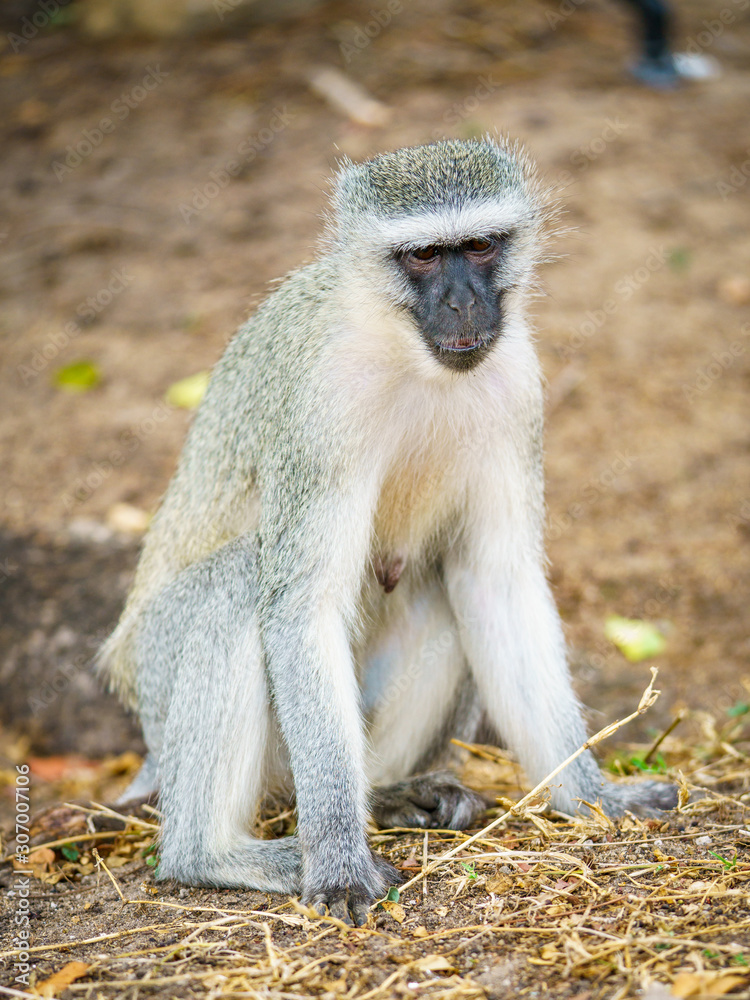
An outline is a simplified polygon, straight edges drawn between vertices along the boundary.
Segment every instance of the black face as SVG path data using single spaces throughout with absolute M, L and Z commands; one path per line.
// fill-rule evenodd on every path
M 397 259 L 417 294 L 417 303 L 412 310 L 424 339 L 438 360 L 447 367 L 464 371 L 473 368 L 487 355 L 499 334 L 502 316 L 501 294 L 494 285 L 494 272 L 507 238 L 506 234 L 474 239 L 453 246 L 431 245 L 401 254 Z

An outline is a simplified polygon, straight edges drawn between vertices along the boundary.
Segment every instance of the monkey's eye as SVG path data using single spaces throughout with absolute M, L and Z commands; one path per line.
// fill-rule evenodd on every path
M 416 249 L 411 252 L 411 256 L 421 261 L 429 261 L 438 256 L 439 252 L 437 247 L 433 246 L 430 246 Z
M 481 238 L 477 238 L 468 241 L 465 245 L 467 250 L 474 253 L 486 253 L 493 245 L 492 240 Z

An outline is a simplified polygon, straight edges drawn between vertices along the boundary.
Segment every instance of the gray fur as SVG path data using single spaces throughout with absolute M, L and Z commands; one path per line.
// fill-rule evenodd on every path
M 464 204 L 468 200 L 481 202 L 491 198 L 503 198 L 511 190 L 523 194 L 527 182 L 521 162 L 515 152 L 495 144 L 478 140 L 443 140 L 432 145 L 429 158 L 425 156 L 425 147 L 411 147 L 380 155 L 360 165 L 348 163 L 339 175 L 334 201 L 335 214 L 344 224 L 344 239 L 359 217 L 372 214 L 381 217 L 403 216 L 426 210 Z
M 338 180 L 326 254 L 288 277 L 235 336 L 214 372 L 160 509 L 151 524 L 126 610 L 101 655 L 112 685 L 139 712 L 150 753 L 135 786 L 140 795 L 157 778 L 164 819 L 159 876 L 196 884 L 242 886 L 292 893 L 345 919 L 363 922 L 368 907 L 399 875 L 366 844 L 368 810 L 415 825 L 469 824 L 482 803 L 450 777 L 414 773 L 447 761 L 450 736 L 471 739 L 485 714 L 536 781 L 579 744 L 585 731 L 567 671 L 562 633 L 542 568 L 541 378 L 523 313 L 544 216 L 532 171 L 515 149 L 486 140 L 444 142 L 383 155 L 343 170 Z M 411 292 L 394 262 L 395 249 L 499 231 L 509 243 L 491 279 L 503 300 L 503 321 L 491 353 L 473 372 L 445 372 L 425 348 L 409 312 Z M 663 785 L 614 786 L 604 782 L 590 754 L 571 766 L 553 800 L 560 808 L 574 808 L 576 796 L 601 799 L 610 813 L 673 802 Z M 250 834 L 258 803 L 270 789 L 296 796 L 298 835 L 278 841 L 260 841 Z M 398 567 L 392 594 L 382 591 L 383 567 Z

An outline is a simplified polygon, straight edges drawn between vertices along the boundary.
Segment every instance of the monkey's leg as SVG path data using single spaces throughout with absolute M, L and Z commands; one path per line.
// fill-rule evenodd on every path
M 494 540 L 487 524 L 485 534 L 453 557 L 445 574 L 451 601 L 461 625 L 462 641 L 474 675 L 481 700 L 491 722 L 517 756 L 531 782 L 535 784 L 584 743 L 586 735 L 581 708 L 571 685 L 561 624 L 542 568 L 524 554 L 508 563 L 508 539 Z M 625 809 L 644 814 L 676 805 L 676 789 L 654 781 L 621 786 L 604 779 L 592 754 L 587 751 L 565 768 L 552 790 L 552 803 L 568 813 L 577 809 L 577 800 L 600 801 L 609 815 L 621 815 Z
M 256 571 L 254 547 L 240 539 L 186 570 L 146 608 L 138 630 L 139 699 L 147 744 L 159 763 L 160 808 L 163 813 L 158 878 L 173 878 L 188 884 L 251 888 L 289 893 L 300 891 L 301 857 L 296 837 L 261 842 L 249 833 L 260 797 L 264 792 L 274 749 L 268 696 L 256 619 Z
M 401 877 L 385 859 L 373 853 L 367 841 L 368 795 L 364 725 L 350 637 L 357 620 L 362 571 L 369 549 L 376 480 L 374 473 L 370 482 L 344 493 L 338 488 L 322 498 L 306 491 L 288 496 L 279 491 L 280 509 L 266 508 L 260 531 L 261 633 L 274 707 L 288 749 L 296 796 L 299 838 L 303 855 L 303 900 L 322 912 L 326 907 L 333 916 L 359 925 L 366 921 L 370 905 Z
M 442 767 L 453 762 L 458 755 L 449 743 L 452 737 L 471 740 L 478 724 L 479 712 L 476 690 L 469 675 L 457 628 L 442 587 L 436 582 L 411 595 L 405 586 L 400 593 L 388 597 L 389 613 L 385 627 L 367 651 L 363 697 L 370 720 L 369 734 L 372 751 L 369 773 L 376 785 L 370 795 L 371 812 L 380 827 L 465 828 L 487 807 L 482 798 L 463 786 L 455 775 L 444 769 L 421 774 L 424 768 Z

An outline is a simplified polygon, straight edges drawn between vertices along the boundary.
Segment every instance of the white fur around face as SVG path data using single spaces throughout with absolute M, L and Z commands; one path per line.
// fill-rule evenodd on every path
M 493 456 L 525 428 L 541 406 L 540 374 L 537 358 L 519 305 L 509 304 L 500 336 L 486 358 L 472 371 L 456 372 L 441 365 L 419 335 L 408 315 L 387 310 L 373 296 L 353 296 L 331 355 L 330 378 L 340 400 L 340 410 L 358 431 L 362 461 L 368 478 L 374 474 L 379 501 L 375 519 L 376 534 L 387 524 L 394 526 L 384 532 L 394 544 L 409 543 L 409 512 L 417 514 L 417 535 L 428 531 L 441 510 L 459 501 L 469 469 L 484 461 L 487 475 L 492 476 Z
M 394 218 L 375 218 L 368 220 L 368 244 L 403 250 L 437 244 L 455 244 L 495 233 L 506 233 L 519 226 L 527 226 L 534 220 L 533 210 L 521 193 L 507 195 L 502 199 L 443 207 L 418 214 Z

